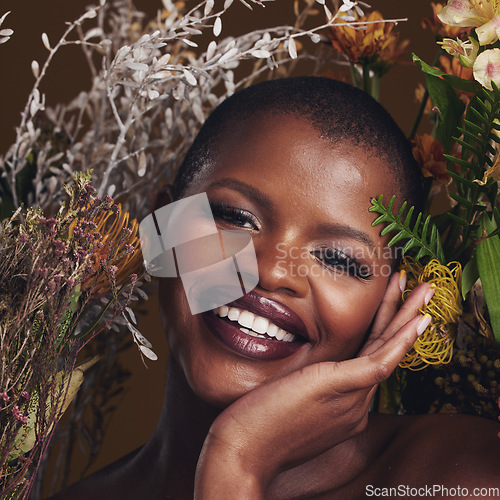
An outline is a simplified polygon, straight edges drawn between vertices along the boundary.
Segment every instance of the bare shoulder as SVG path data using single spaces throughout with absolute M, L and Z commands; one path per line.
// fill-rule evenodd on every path
M 500 462 L 500 424 L 492 420 L 466 415 L 429 415 L 401 417 L 401 425 L 391 444 L 381 458 L 381 465 L 386 468 L 385 472 L 394 482 L 395 478 L 402 484 L 404 478 L 416 486 L 435 485 L 451 488 L 460 486 L 471 491 L 475 488 L 500 488 L 499 466 Z M 500 489 L 495 494 L 500 497 Z

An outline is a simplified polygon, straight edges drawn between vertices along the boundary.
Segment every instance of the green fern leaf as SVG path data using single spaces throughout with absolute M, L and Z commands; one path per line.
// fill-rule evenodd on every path
M 422 213 L 419 213 L 413 227 L 411 227 L 411 218 L 414 211 L 414 207 L 410 207 L 405 217 L 406 201 L 394 216 L 392 208 L 395 200 L 395 196 L 392 197 L 386 209 L 383 203 L 383 197 L 381 194 L 378 199 L 373 198 L 371 201 L 372 205 L 369 210 L 381 214 L 372 224 L 374 227 L 382 222 L 388 222 L 388 225 L 381 230 L 381 235 L 385 235 L 392 231 L 396 232 L 387 245 L 391 246 L 403 240 L 408 240 L 403 247 L 403 251 L 406 255 L 411 249 L 416 249 L 416 257 L 417 259 L 427 256 L 434 258 L 445 264 L 444 252 L 442 248 L 438 230 L 435 224 L 431 224 L 431 217 L 428 215 L 422 225 Z

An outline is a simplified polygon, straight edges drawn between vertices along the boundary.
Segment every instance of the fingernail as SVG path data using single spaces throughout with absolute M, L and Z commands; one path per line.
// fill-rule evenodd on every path
M 429 325 L 431 321 L 432 317 L 428 314 L 425 314 L 419 321 L 417 325 L 417 335 L 420 336 L 426 329 Z
M 435 292 L 434 286 L 432 284 L 431 287 L 424 297 L 424 301 L 426 305 L 429 303 L 433 296 Z
M 405 270 L 401 270 L 400 273 L 399 282 L 399 286 L 402 294 L 405 291 L 407 279 L 407 275 Z

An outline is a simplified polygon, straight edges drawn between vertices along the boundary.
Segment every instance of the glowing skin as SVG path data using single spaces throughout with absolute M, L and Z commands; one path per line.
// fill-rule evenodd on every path
M 256 315 L 276 322 L 275 337 L 286 328 L 307 334 L 301 344 L 277 359 L 260 359 L 237 351 L 246 334 L 235 327 L 238 337 L 223 334 L 223 341 L 208 326 L 202 315 L 191 316 L 181 283 L 169 278 L 160 282 L 160 307 L 171 350 L 164 407 L 157 429 L 145 446 L 73 487 L 54 500 L 129 498 L 200 500 L 231 498 L 286 500 L 293 498 L 365 498 L 367 484 L 395 488 L 402 484 L 417 486 L 439 484 L 448 488 L 498 486 L 498 451 L 496 422 L 463 415 L 404 416 L 369 414 L 368 410 L 378 382 L 387 378 L 415 340 L 422 317 L 420 311 L 431 288 L 425 283 L 416 288 L 400 308 L 402 276 L 387 277 L 393 259 L 383 251 L 386 241 L 371 224 L 374 217 L 368 210 L 371 196 L 390 196 L 398 189 L 394 178 L 381 157 L 344 143 L 335 144 L 319 138 L 315 129 L 291 117 L 273 117 L 250 124 L 224 138 L 212 170 L 185 194 L 206 191 L 215 207 L 219 205 L 217 220 L 221 227 L 252 232 L 261 278 L 253 298 L 244 303 Z M 325 267 L 325 255 L 336 255 L 331 249 L 356 252 L 357 270 L 353 276 L 342 267 Z M 247 336 L 265 349 L 267 340 Z M 289 265 L 301 266 L 301 272 L 291 273 Z M 288 341 L 268 340 L 284 346 L 294 345 Z M 363 281 L 356 274 L 374 275 Z M 456 436 L 473 436 L 465 442 Z M 287 347 L 277 347 L 280 357 Z M 231 321 L 214 316 L 216 322 Z
M 257 127 L 250 124 L 225 139 L 212 170 L 199 184 L 188 190 L 186 196 L 205 191 L 214 205 L 224 204 L 251 213 L 254 222 L 218 220 L 221 227 L 251 231 L 257 255 L 260 280 L 255 292 L 267 298 L 276 300 L 293 310 L 306 325 L 310 340 L 292 355 L 279 360 L 263 361 L 252 359 L 234 352 L 215 338 L 199 315 L 193 317 L 189 312 L 180 283 L 163 279 L 160 286 L 162 314 L 172 352 L 182 367 L 189 384 L 197 395 L 209 403 L 223 407 L 257 386 L 318 361 L 347 359 L 353 357 L 359 349 L 383 297 L 393 262 L 384 250 L 385 239 L 380 237 L 380 228 L 371 227 L 374 216 L 368 210 L 370 198 L 381 193 L 388 197 L 397 189 L 382 158 L 367 153 L 364 149 L 320 138 L 316 129 L 293 117 L 281 116 L 259 120 Z M 348 273 L 340 268 L 330 268 L 321 261 L 320 249 L 332 247 L 342 251 L 370 270 L 374 275 L 366 280 Z

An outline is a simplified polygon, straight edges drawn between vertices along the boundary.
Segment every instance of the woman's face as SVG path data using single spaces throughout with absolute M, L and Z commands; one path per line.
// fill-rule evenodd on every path
M 259 385 L 315 362 L 346 359 L 354 356 L 361 347 L 383 297 L 394 261 L 384 238 L 380 237 L 380 227 L 371 227 L 375 216 L 368 211 L 371 198 L 383 193 L 386 199 L 396 192 L 395 182 L 384 161 L 360 148 L 319 138 L 319 132 L 303 120 L 290 116 L 277 116 L 257 119 L 225 137 L 213 167 L 204 178 L 188 189 L 186 196 L 206 192 L 217 223 L 221 229 L 235 229 L 251 233 L 258 263 L 259 283 L 250 295 L 230 305 L 237 309 L 225 317 L 228 308 L 196 315 L 191 315 L 180 279 L 162 279 L 160 286 L 160 307 L 171 350 L 182 368 L 193 391 L 205 401 L 222 408 Z

